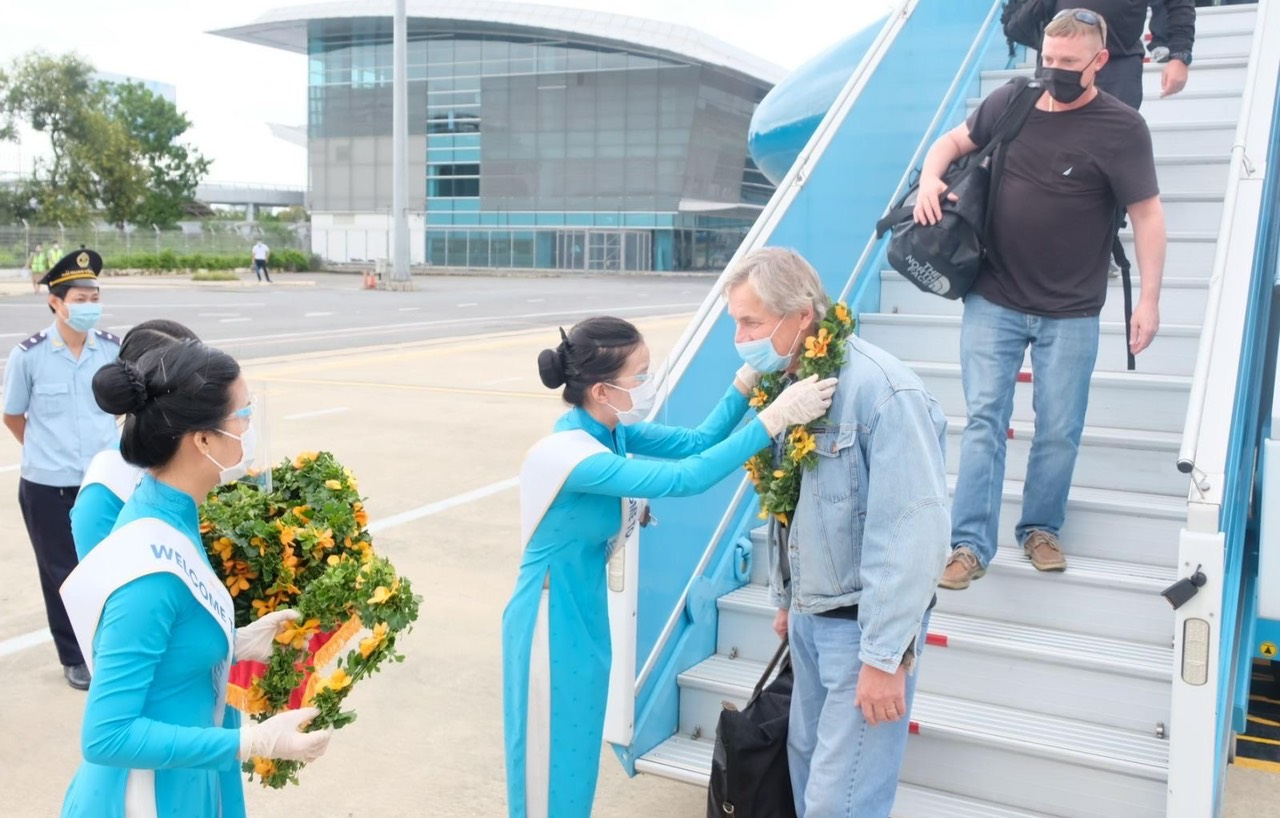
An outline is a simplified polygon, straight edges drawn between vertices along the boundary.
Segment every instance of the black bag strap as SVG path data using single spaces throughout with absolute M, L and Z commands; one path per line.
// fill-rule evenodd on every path
M 1115 226 L 1112 250 L 1112 255 L 1121 273 L 1124 307 L 1124 326 L 1125 330 L 1123 341 L 1125 345 L 1127 365 L 1128 371 L 1134 371 L 1136 367 L 1136 361 L 1129 342 L 1131 335 L 1132 311 L 1132 290 L 1131 265 L 1119 234 L 1120 227 L 1123 220 L 1123 215 L 1118 215 Z
M 989 232 L 1007 154 L 1007 145 L 1018 136 L 1043 93 L 1043 84 L 1037 80 L 1019 76 L 1011 81 L 1018 87 L 1008 107 L 997 122 L 993 136 L 987 147 L 993 156 L 990 174 L 991 179 L 981 236 L 985 246 Z
M 775 654 L 767 665 L 762 675 L 756 685 L 748 702 L 748 706 L 759 697 L 764 687 L 777 668 L 782 664 L 781 670 L 785 670 L 786 666 L 783 662 L 784 658 L 789 658 L 789 640 L 784 636 Z

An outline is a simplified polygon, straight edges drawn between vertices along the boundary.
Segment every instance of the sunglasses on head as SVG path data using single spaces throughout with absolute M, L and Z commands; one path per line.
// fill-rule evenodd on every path
M 1069 15 L 1078 21 L 1090 26 L 1101 27 L 1102 19 L 1099 15 L 1091 11 L 1084 9 L 1065 9 L 1054 16 L 1054 20 L 1060 19 Z

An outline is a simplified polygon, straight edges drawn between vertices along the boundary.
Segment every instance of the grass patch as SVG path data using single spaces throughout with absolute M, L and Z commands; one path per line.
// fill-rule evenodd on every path
M 201 271 L 192 275 L 191 280 L 195 282 L 214 282 L 235 281 L 239 281 L 239 275 L 233 272 L 227 271 Z

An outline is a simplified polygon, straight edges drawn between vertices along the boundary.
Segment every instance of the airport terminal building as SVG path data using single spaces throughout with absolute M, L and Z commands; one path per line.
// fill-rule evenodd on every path
M 412 260 L 437 266 L 584 270 L 706 270 L 723 268 L 774 189 L 747 156 L 748 128 L 755 107 L 785 70 L 690 28 L 625 16 L 521 3 L 456 0 L 408 0 L 409 200 Z M 309 200 L 314 251 L 333 261 L 362 261 L 388 257 L 392 173 L 392 22 L 389 2 L 351 0 L 279 9 L 248 25 L 213 33 L 308 55 Z

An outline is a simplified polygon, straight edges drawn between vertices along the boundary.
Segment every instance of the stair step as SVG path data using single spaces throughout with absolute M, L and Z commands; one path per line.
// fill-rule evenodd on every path
M 864 339 L 891 352 L 901 359 L 947 363 L 959 363 L 961 319 L 957 316 L 932 316 L 874 313 L 860 315 L 858 330 Z M 1142 373 L 1189 376 L 1194 368 L 1200 337 L 1200 327 L 1191 325 L 1162 324 L 1158 335 L 1152 345 L 1137 357 L 1137 368 Z M 1096 369 L 1101 371 L 1124 372 L 1126 365 L 1125 326 L 1120 322 L 1102 322 Z
M 946 696 L 917 691 L 912 710 L 913 731 L 902 773 L 904 783 L 928 783 L 963 796 L 992 798 L 1026 809 L 1066 808 L 1066 816 L 1156 816 L 1150 807 L 1158 801 L 1162 811 L 1168 744 L 1153 735 Z M 695 691 L 706 691 L 742 707 L 765 663 L 714 657 L 681 676 L 683 716 L 684 702 Z M 708 764 L 718 707 L 700 716 L 702 742 L 695 744 L 690 738 L 665 744 L 661 755 L 669 766 L 679 762 L 689 777 L 696 775 L 694 764 Z M 1079 803 L 1067 805 L 1046 799 L 1046 793 L 1067 787 L 1081 792 Z M 1025 764 L 1028 774 L 1018 776 L 1009 765 Z M 988 793 L 1003 781 L 1008 792 Z M 1117 797 L 1117 789 L 1129 792 L 1133 799 Z
M 892 818 L 1054 818 L 1046 814 L 1027 812 L 907 784 L 899 784 Z M 707 786 L 714 746 L 714 737 L 695 739 L 677 734 L 635 762 L 637 771 L 670 778 L 701 787 Z
M 1092 376 L 1086 424 L 1100 427 L 1182 433 L 1190 389 L 1190 377 L 1184 376 L 1154 375 L 1141 370 L 1136 372 L 1111 372 L 1095 371 Z M 959 364 L 908 360 L 908 364 L 922 379 L 949 416 L 966 416 L 966 410 Z M 1034 422 L 1032 399 L 1034 377 L 1027 366 L 1024 370 L 1032 382 L 1020 382 L 1015 389 L 1013 421 Z
M 1165 275 L 1175 278 L 1196 278 L 1208 280 L 1212 274 L 1215 260 L 1218 223 L 1204 225 L 1202 230 L 1168 233 L 1168 244 L 1166 260 Z M 1140 277 L 1136 273 L 1136 253 L 1131 226 L 1119 232 L 1128 258 L 1134 265 L 1135 281 Z
M 1000 546 L 985 575 L 963 591 L 939 589 L 937 611 L 997 621 L 1017 622 L 1033 627 L 1058 628 L 1076 633 L 1158 645 L 1170 644 L 1173 636 L 1174 613 L 1159 593 L 1178 578 L 1173 568 L 1079 556 L 1073 549 L 1072 542 L 1063 540 L 1068 567 L 1064 572 L 1038 572 L 1019 548 Z
M 911 715 L 919 730 L 908 743 L 901 776 L 904 783 L 920 783 L 963 796 L 983 798 L 1027 810 L 1040 811 L 1071 818 L 1165 818 L 1168 747 L 1166 740 L 1133 732 L 955 698 L 917 693 Z
M 891 314 L 938 315 L 962 315 L 964 302 L 945 298 L 923 291 L 892 269 L 882 270 L 879 312 Z M 1206 277 L 1182 278 L 1165 278 L 1162 284 L 1160 302 L 1161 321 L 1174 324 L 1198 325 L 1202 323 L 1210 283 Z M 1101 315 L 1103 321 L 1123 321 L 1124 299 L 1122 281 L 1119 277 L 1108 280 L 1108 296 Z M 1139 278 L 1135 270 L 1133 277 L 1133 303 L 1137 303 L 1141 290 Z
M 1184 194 L 1194 194 L 1212 196 L 1222 199 L 1226 192 L 1230 162 L 1230 155 L 1165 155 L 1156 157 L 1157 176 L 1163 195 Z
M 1189 477 L 1177 471 L 1176 464 L 1181 435 L 1169 432 L 1145 432 L 1087 426 L 1082 434 L 1079 453 L 1072 481 L 1073 486 L 1118 491 L 1139 491 L 1185 498 L 1190 486 Z M 1006 448 L 1006 479 L 1025 481 L 1029 454 L 1035 432 L 1033 423 L 1017 421 L 1011 423 Z M 952 474 L 957 474 L 961 463 L 962 436 L 966 425 L 964 417 L 951 417 L 948 421 L 947 469 Z
M 1157 157 L 1167 154 L 1190 154 L 1229 155 L 1234 139 L 1237 122 L 1233 119 L 1222 120 L 1170 123 L 1162 122 L 1149 124 L 1154 152 Z

